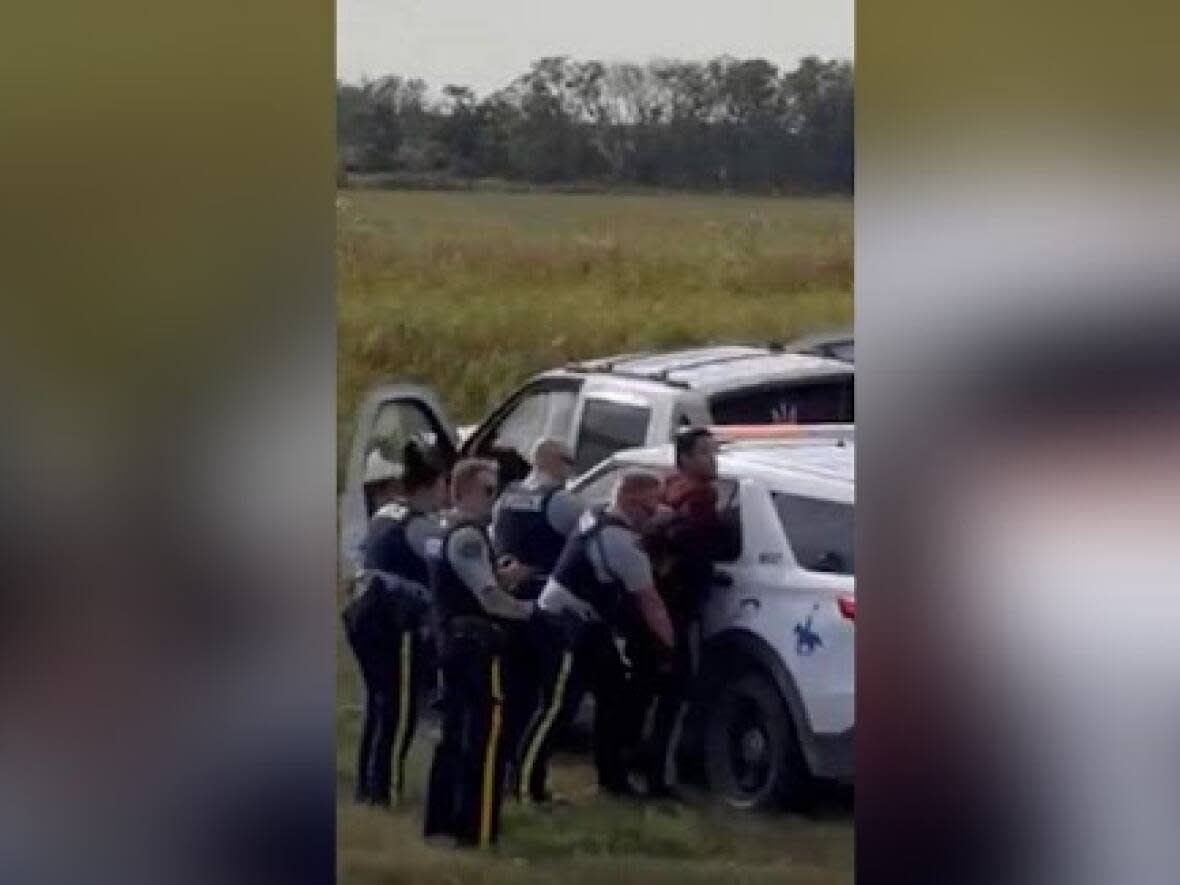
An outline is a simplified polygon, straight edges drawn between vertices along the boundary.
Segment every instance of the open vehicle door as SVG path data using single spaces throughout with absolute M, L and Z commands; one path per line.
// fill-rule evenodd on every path
M 458 445 L 457 432 L 434 392 L 427 388 L 409 384 L 394 384 L 379 387 L 369 392 L 359 407 L 346 469 L 345 481 L 339 504 L 340 546 L 339 556 L 341 577 L 345 580 L 351 579 L 361 565 L 360 549 L 374 505 L 366 496 L 363 482 L 366 460 L 373 449 L 379 449 L 386 459 L 400 466 L 404 447 L 410 439 L 419 439 L 433 446 L 450 466 L 457 459 Z

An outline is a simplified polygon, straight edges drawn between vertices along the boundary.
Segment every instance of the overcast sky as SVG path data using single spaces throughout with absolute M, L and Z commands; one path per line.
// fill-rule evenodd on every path
M 575 4 L 541 0 L 337 0 L 337 71 L 340 78 L 351 81 L 388 74 L 422 77 L 436 90 L 449 83 L 471 86 L 481 95 L 507 84 L 534 60 L 547 55 L 567 55 L 582 59 L 645 62 L 657 56 L 700 60 L 726 54 L 742 57 L 762 57 L 788 68 L 805 55 L 851 59 L 853 55 L 853 0 L 599 0 Z

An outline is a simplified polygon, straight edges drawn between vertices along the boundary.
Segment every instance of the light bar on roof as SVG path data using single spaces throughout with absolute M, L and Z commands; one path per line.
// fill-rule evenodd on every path
M 852 441 L 854 437 L 854 424 L 763 424 L 761 425 L 713 425 L 707 429 L 721 442 L 814 440 Z

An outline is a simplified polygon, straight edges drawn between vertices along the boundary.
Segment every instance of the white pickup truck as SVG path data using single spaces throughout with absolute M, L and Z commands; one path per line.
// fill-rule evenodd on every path
M 704 608 L 695 700 L 686 719 L 682 747 L 702 765 L 711 789 L 736 808 L 765 808 L 802 801 L 814 777 L 849 781 L 853 777 L 854 691 L 854 450 L 852 426 L 798 428 L 783 433 L 797 438 L 722 444 L 719 453 L 719 503 L 723 520 L 739 529 L 737 557 L 717 566 L 717 578 Z M 604 500 L 622 469 L 642 466 L 666 474 L 674 468 L 672 445 L 618 452 L 574 485 L 588 504 Z
M 583 474 L 619 450 L 669 442 L 678 426 L 840 423 L 854 421 L 854 368 L 846 361 L 792 352 L 776 346 L 725 345 L 687 349 L 673 352 L 623 355 L 577 363 L 541 373 L 527 381 L 472 430 L 463 433 L 451 423 L 439 398 L 427 388 L 402 384 L 383 385 L 372 391 L 359 406 L 339 510 L 341 535 L 341 577 L 347 580 L 356 571 L 356 552 L 372 509 L 361 488 L 365 459 L 375 446 L 381 446 L 387 457 L 396 457 L 407 440 L 415 436 L 431 439 L 448 461 L 465 454 L 497 460 L 503 482 L 523 477 L 532 445 L 543 436 L 564 439 L 575 453 L 575 473 Z

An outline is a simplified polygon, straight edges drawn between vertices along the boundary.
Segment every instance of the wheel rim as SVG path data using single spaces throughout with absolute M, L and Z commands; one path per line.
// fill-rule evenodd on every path
M 738 705 L 728 731 L 728 749 L 729 763 L 734 785 L 741 798 L 748 798 L 757 795 L 765 790 L 771 779 L 774 761 L 771 738 L 763 715 L 756 705 L 749 701 L 744 701 Z

